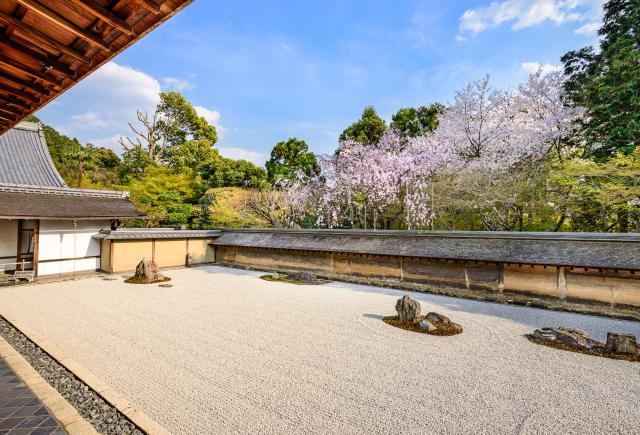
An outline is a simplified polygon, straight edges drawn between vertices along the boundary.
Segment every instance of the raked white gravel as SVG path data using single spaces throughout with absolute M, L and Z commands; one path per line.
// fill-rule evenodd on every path
M 464 334 L 453 337 L 435 337 L 399 330 L 382 323 L 381 316 L 394 314 L 395 301 L 406 292 L 341 283 L 307 286 L 262 281 L 259 273 L 216 267 L 170 270 L 173 288 L 133 285 L 98 278 L 0 289 L 0 311 L 22 322 L 130 399 L 135 405 L 174 433 L 320 433 L 530 433 L 638 433 L 640 429 L 640 364 L 587 356 L 534 345 L 522 336 L 537 327 L 559 325 L 585 329 L 602 341 L 610 330 L 640 334 L 639 323 L 413 293 L 424 311 L 439 311 L 464 326 Z

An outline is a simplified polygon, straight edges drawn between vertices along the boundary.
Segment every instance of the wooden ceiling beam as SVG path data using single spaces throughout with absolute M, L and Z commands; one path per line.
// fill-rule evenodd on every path
M 26 65 L 19 63 L 12 59 L 0 54 L 0 67 L 7 68 L 16 71 L 21 72 L 30 76 L 47 82 L 54 85 L 60 86 L 61 82 L 54 77 L 44 73 L 36 70 Z
M 15 122 L 20 118 L 14 115 L 5 113 L 0 109 L 0 118 L 5 119 L 10 121 Z
M 105 8 L 96 3 L 92 0 L 66 0 L 91 13 L 126 35 L 133 36 L 135 35 L 133 27 L 120 18 L 114 13 L 108 9 Z
M 32 83 L 28 81 L 14 76 L 4 71 L 0 70 L 0 77 L 15 84 L 29 89 L 44 95 L 50 95 L 51 91 L 50 90 L 35 83 Z
M 25 106 L 23 101 L 18 100 L 14 97 L 10 97 L 0 94 L 0 103 L 5 110 L 12 111 L 17 114 L 22 114 L 30 108 Z
M 94 34 L 84 29 L 61 16 L 54 11 L 34 0 L 16 0 L 16 2 L 26 7 L 30 10 L 38 14 L 59 26 L 63 28 L 93 45 L 107 52 L 111 52 L 111 47 Z
M 45 67 L 49 66 L 62 73 L 70 77 L 76 77 L 76 72 L 70 69 L 69 66 L 55 59 L 49 57 L 29 48 L 17 41 L 6 36 L 0 36 L 0 46 L 10 47 L 11 48 L 35 59 Z
M 40 100 L 34 96 L 30 94 L 25 92 L 6 85 L 0 81 L 0 90 L 7 94 L 22 98 L 24 100 L 35 103 L 40 103 Z
M 138 3 L 150 12 L 156 15 L 159 15 L 161 11 L 161 7 L 158 4 L 151 0 L 137 0 Z
M 92 62 L 91 58 L 87 57 L 82 53 L 62 43 L 14 17 L 1 11 L 0 12 L 0 20 L 12 25 L 28 36 L 35 38 L 48 45 L 70 56 L 87 64 L 91 64 Z
M 0 103 L 0 110 L 8 113 L 17 115 L 21 116 L 24 115 L 25 110 L 20 107 L 22 106 L 18 106 L 14 107 L 11 105 L 15 103 L 5 102 L 4 103 Z

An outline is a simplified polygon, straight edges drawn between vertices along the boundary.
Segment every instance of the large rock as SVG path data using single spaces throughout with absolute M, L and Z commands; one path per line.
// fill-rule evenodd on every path
M 536 329 L 533 334 L 533 337 L 557 342 L 563 344 L 578 347 L 585 349 L 592 349 L 594 346 L 602 344 L 595 340 L 586 332 L 578 329 L 561 327 L 543 327 L 545 328 Z
M 610 353 L 630 355 L 640 355 L 640 348 L 637 343 L 634 335 L 630 334 L 609 332 L 607 335 L 607 341 L 605 347 L 605 352 Z
M 420 304 L 407 295 L 406 295 L 397 301 L 395 308 L 398 313 L 399 320 L 404 321 L 411 322 L 415 322 L 420 314 L 421 308 Z
M 135 277 L 140 278 L 146 281 L 150 282 L 162 280 L 165 278 L 160 274 L 157 265 L 154 261 L 143 258 L 136 268 Z

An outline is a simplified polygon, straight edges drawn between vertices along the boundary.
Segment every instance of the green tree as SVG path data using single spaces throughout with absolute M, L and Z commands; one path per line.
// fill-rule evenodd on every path
M 119 142 L 126 151 L 138 148 L 133 154 L 137 154 L 141 150 L 145 151 L 156 164 L 163 164 L 170 157 L 173 148 L 190 140 L 207 141 L 212 147 L 217 140 L 217 134 L 215 126 L 210 124 L 204 117 L 199 116 L 193 106 L 180 94 L 176 92 L 160 92 L 160 101 L 151 117 L 146 112 L 138 111 L 137 116 L 140 126 L 135 128 L 132 124 L 128 124 L 134 134 L 133 137 L 120 138 Z
M 132 225 L 145 225 L 151 227 L 162 225 L 188 225 L 193 217 L 193 204 L 197 202 L 196 193 L 198 185 L 191 171 L 187 169 L 178 173 L 171 168 L 152 166 L 148 166 L 141 175 L 129 183 L 117 188 L 130 191 L 131 197 L 135 204 L 149 215 L 146 221 L 136 222 Z
M 628 154 L 617 153 L 605 162 L 576 158 L 557 165 L 550 178 L 550 189 L 554 194 L 552 201 L 556 204 L 569 230 L 576 231 L 600 231 L 604 232 L 615 231 L 621 232 L 640 231 L 640 181 L 638 177 L 640 170 L 640 146 Z
M 161 100 L 156 110 L 160 115 L 160 123 L 168 141 L 169 146 L 174 146 L 183 143 L 189 138 L 196 140 L 208 140 L 212 145 L 217 142 L 217 132 L 215 126 L 211 125 L 206 119 L 198 114 L 190 102 L 185 99 L 180 93 L 174 91 L 172 92 L 160 92 L 160 98 Z
M 212 141 L 205 139 L 193 139 L 177 144 L 170 149 L 167 156 L 168 166 L 172 167 L 179 170 L 186 168 L 190 168 L 197 173 L 200 173 L 202 167 L 211 161 L 220 159 L 219 152 L 213 146 Z
M 588 146 L 588 150 L 598 157 L 610 157 L 616 149 L 628 153 L 637 146 L 640 133 L 640 3 L 636 0 L 609 0 L 604 6 L 604 21 L 599 33 L 601 37 L 600 50 L 597 52 L 591 47 L 569 52 L 562 57 L 568 79 L 566 87 L 575 103 L 588 109 L 588 116 L 584 126 L 584 133 Z
M 271 151 L 270 159 L 266 162 L 267 178 L 274 185 L 281 180 L 286 179 L 293 179 L 300 170 L 303 173 L 308 177 L 312 177 L 318 174 L 320 170 L 315 154 L 309 151 L 308 146 L 305 141 L 293 137 L 285 141 L 278 142 Z
M 421 106 L 417 108 L 412 107 L 399 109 L 396 114 L 392 116 L 391 128 L 395 128 L 405 137 L 415 137 L 432 132 L 437 128 L 437 119 L 438 115 L 444 108 L 440 103 L 435 103 L 429 106 Z
M 122 182 L 127 183 L 133 179 L 141 178 L 148 167 L 153 167 L 157 166 L 155 162 L 146 149 L 137 144 L 125 150 L 122 156 L 122 164 L 119 169 L 119 175 Z
M 378 116 L 373 106 L 366 106 L 360 119 L 344 130 L 340 137 L 340 141 L 351 140 L 367 145 L 373 145 L 377 144 L 387 130 L 386 122 Z
M 266 171 L 250 162 L 243 160 L 234 160 L 222 157 L 205 162 L 201 168 L 203 182 L 207 188 L 228 187 L 261 188 L 268 186 Z

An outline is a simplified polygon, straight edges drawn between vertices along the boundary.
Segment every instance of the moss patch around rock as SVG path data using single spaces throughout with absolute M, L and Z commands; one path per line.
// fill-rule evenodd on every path
M 573 346 L 545 339 L 537 338 L 530 334 L 524 336 L 530 341 L 534 343 L 552 348 L 589 355 L 619 360 L 624 360 L 634 362 L 640 362 L 640 355 L 613 354 L 605 352 L 603 346 L 598 346 L 591 349 L 585 349 L 577 346 Z
M 428 321 L 436 328 L 432 330 L 424 330 L 419 327 L 419 321 L 426 320 L 426 316 L 419 316 L 417 322 L 408 322 L 399 320 L 398 316 L 388 316 L 383 318 L 384 322 L 392 326 L 405 330 L 429 335 L 442 336 L 451 336 L 459 334 L 463 332 L 463 328 L 461 326 L 454 323 L 446 324 L 447 323 Z

